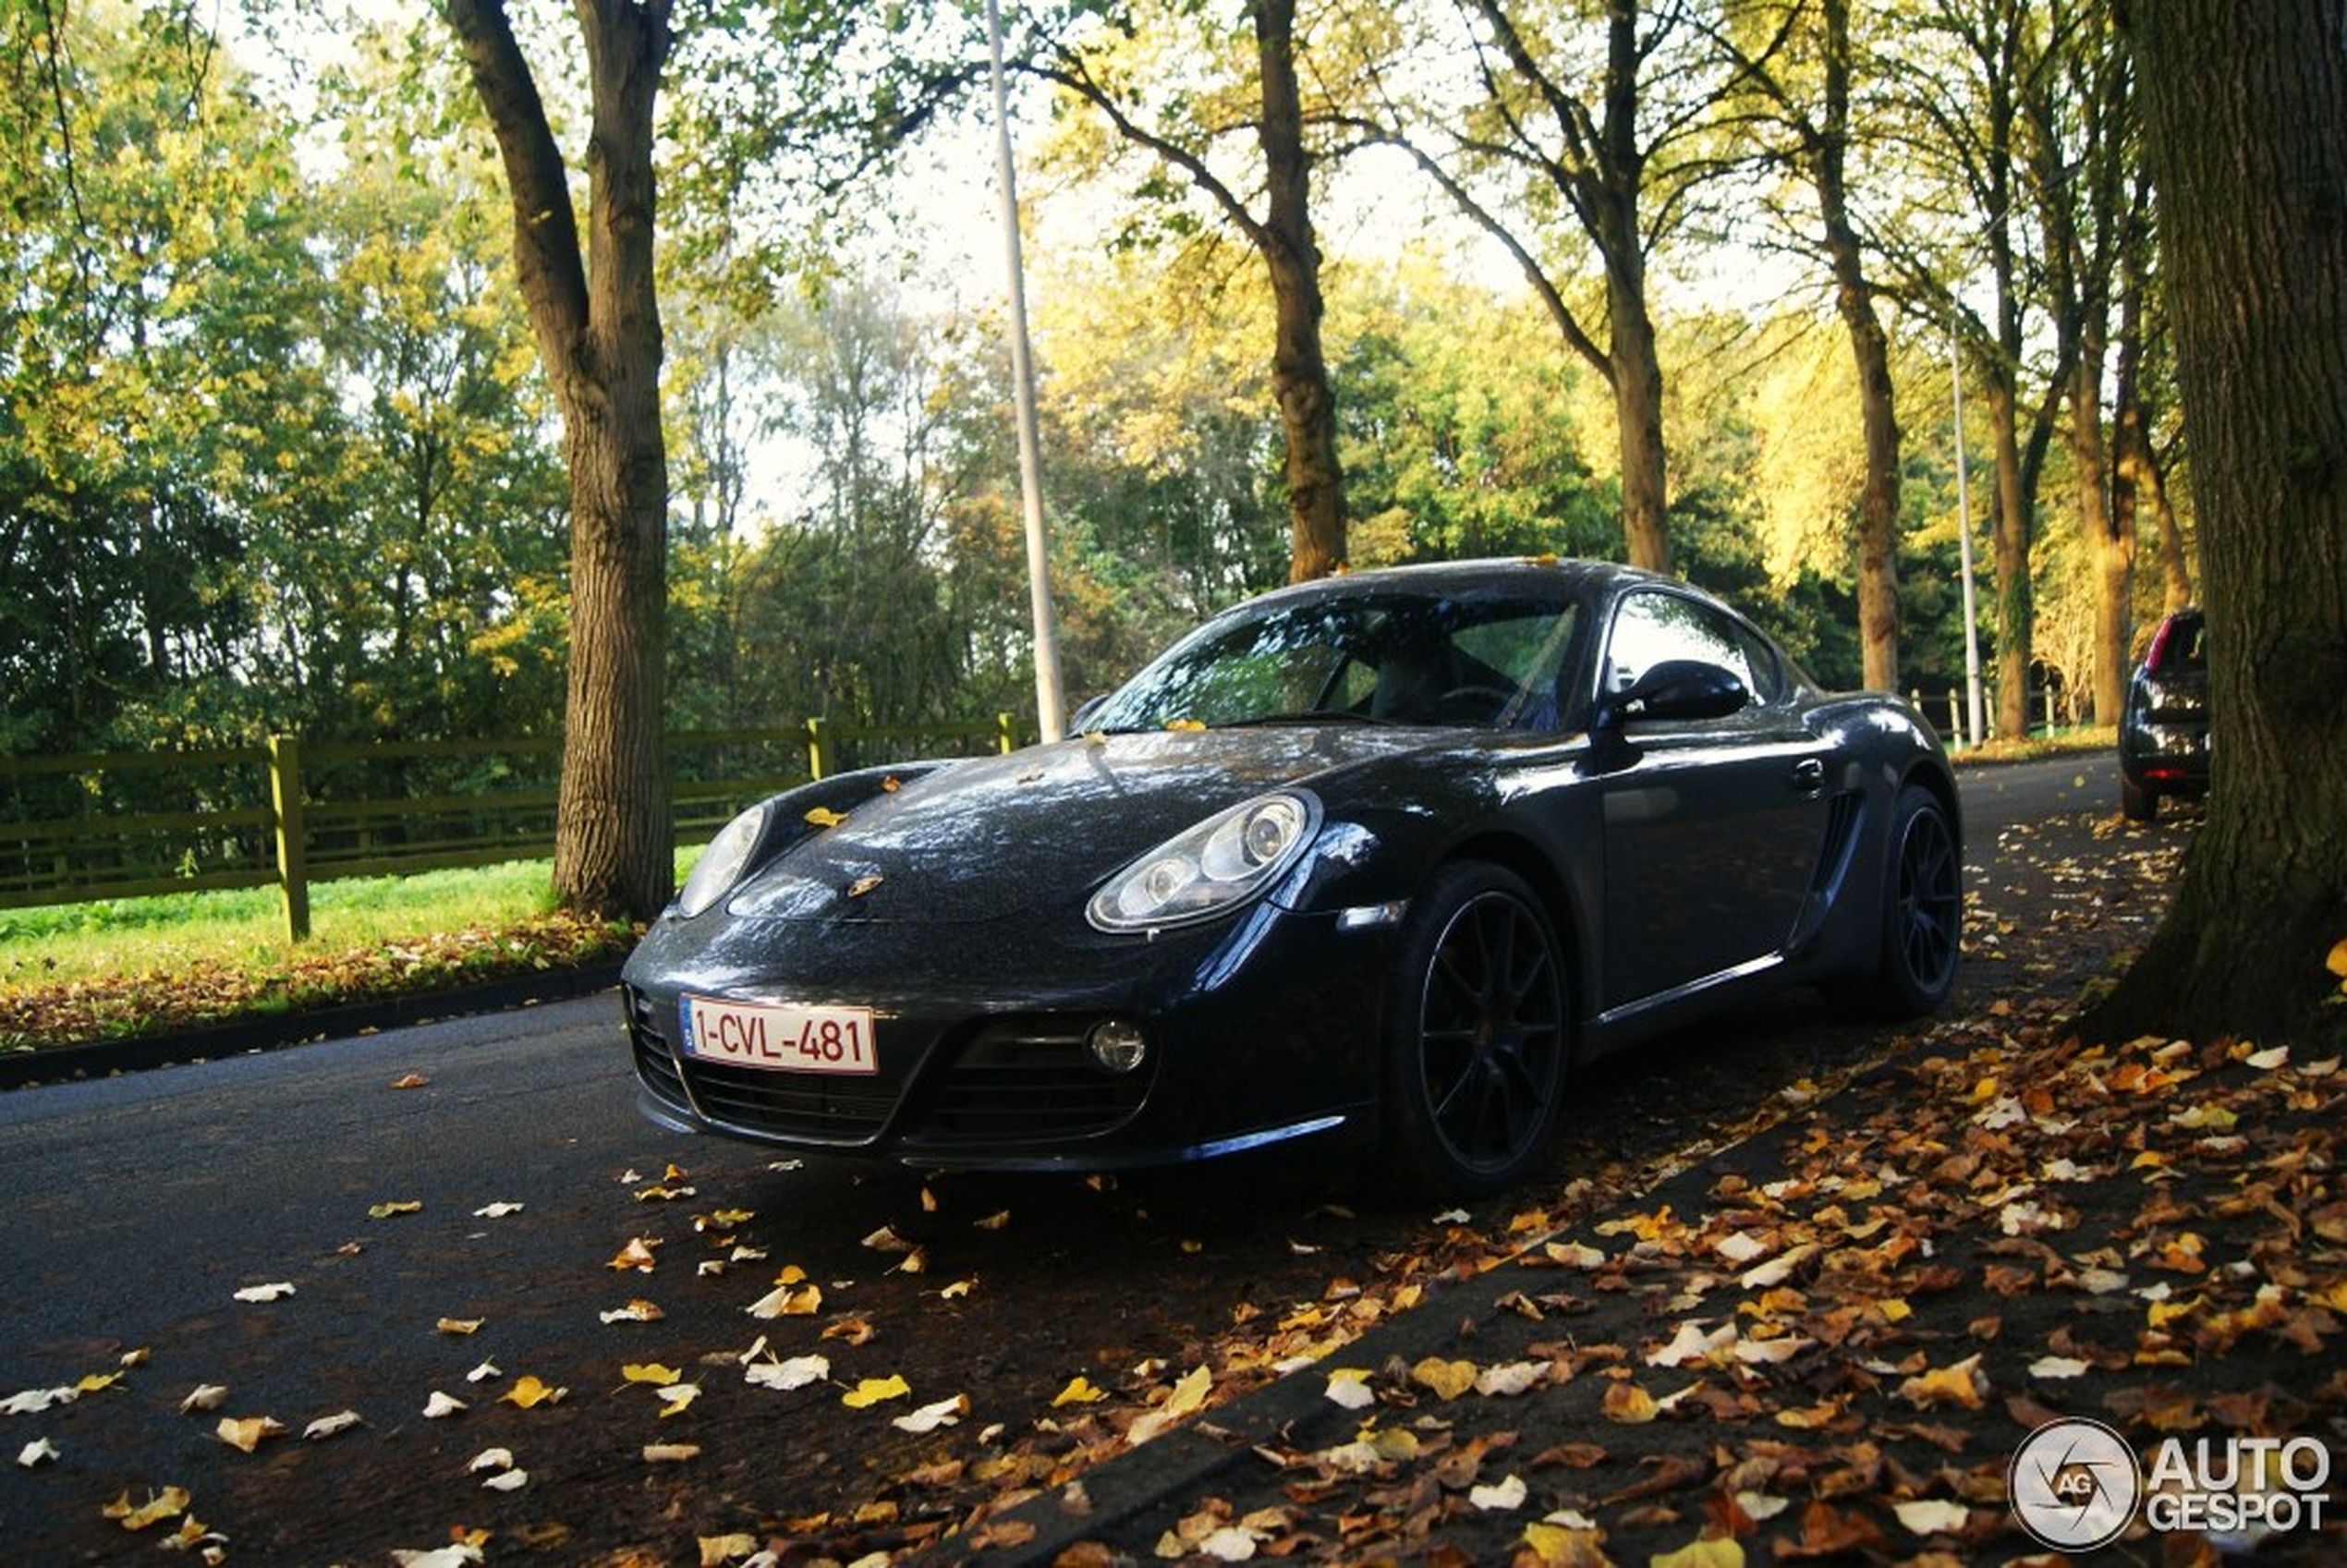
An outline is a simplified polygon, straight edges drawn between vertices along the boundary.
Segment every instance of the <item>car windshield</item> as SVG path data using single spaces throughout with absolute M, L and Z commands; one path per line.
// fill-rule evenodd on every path
M 1454 597 L 1431 594 L 1363 593 L 1282 600 L 1211 622 L 1162 655 L 1104 701 L 1087 720 L 1088 727 L 1125 732 L 1195 723 L 1210 727 L 1272 723 L 1349 723 L 1553 729 L 1559 724 L 1557 677 L 1579 621 L 1573 605 L 1519 596 Z

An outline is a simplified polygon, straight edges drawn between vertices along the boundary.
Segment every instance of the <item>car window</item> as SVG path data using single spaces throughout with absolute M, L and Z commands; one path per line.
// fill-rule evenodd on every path
M 1626 690 L 1655 665 L 1673 660 L 1691 660 L 1725 668 L 1736 675 L 1759 700 L 1770 700 L 1782 684 L 1772 654 L 1766 659 L 1767 681 L 1757 673 L 1749 631 L 1706 604 L 1676 593 L 1652 590 L 1630 594 L 1619 605 L 1600 673 L 1601 690 L 1611 694 Z
M 1156 661 L 1107 700 L 1091 720 L 1106 729 L 1144 729 L 1189 721 L 1211 726 L 1300 718 L 1360 720 L 1384 723 L 1555 728 L 1559 721 L 1556 685 L 1577 621 L 1572 605 L 1523 597 L 1391 594 L 1291 602 L 1263 613 L 1210 624 Z

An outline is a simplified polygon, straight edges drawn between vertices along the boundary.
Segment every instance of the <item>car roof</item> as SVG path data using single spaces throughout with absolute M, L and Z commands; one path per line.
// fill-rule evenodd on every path
M 1577 558 L 1512 556 L 1416 564 L 1346 572 L 1278 589 L 1257 599 L 1256 603 L 1314 597 L 1346 597 L 1401 588 L 1414 593 L 1451 594 L 1514 587 L 1552 593 L 1562 587 L 1569 596 L 1605 596 L 1637 582 L 1684 588 L 1675 580 L 1615 563 Z

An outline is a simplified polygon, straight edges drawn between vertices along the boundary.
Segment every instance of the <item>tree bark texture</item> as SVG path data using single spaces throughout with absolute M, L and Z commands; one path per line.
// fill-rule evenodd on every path
M 1311 158 L 1304 141 L 1293 31 L 1295 0 L 1259 0 L 1252 8 L 1258 43 L 1262 114 L 1259 135 L 1266 168 L 1268 207 L 1258 235 L 1273 289 L 1275 322 L 1273 383 L 1285 438 L 1284 475 L 1289 494 L 1292 581 L 1312 580 L 1343 569 L 1346 553 L 1346 528 L 1334 402 L 1322 346 L 1323 297 L 1320 283 L 1320 257 L 1310 216 Z
M 2142 78 L 2200 521 L 2204 606 L 2208 614 L 2213 783 L 2207 816 L 2191 848 L 2175 906 L 2139 960 L 2086 1027 L 2104 1039 L 2153 1031 L 2332 1049 L 2347 1038 L 2347 1006 L 2325 960 L 2347 930 L 2347 0 L 2281 0 L 2244 7 L 2227 0 L 2160 0 L 2134 7 L 2130 26 Z
M 500 0 L 443 0 L 500 147 L 515 218 L 517 272 L 543 362 L 563 417 L 571 504 L 570 634 L 564 748 L 557 807 L 554 889 L 566 908 L 648 919 L 665 904 L 673 885 L 673 847 L 663 748 L 667 479 L 658 395 L 663 346 L 654 285 L 653 108 L 670 43 L 670 0 L 575 0 L 590 73 L 587 225 L 582 243 L 562 155 L 550 130 L 541 98 Z
M 1818 198 L 1825 249 L 1835 282 L 1837 309 L 1850 339 L 1859 393 L 1865 469 L 1854 548 L 1864 685 L 1874 690 L 1897 691 L 1899 679 L 1898 604 L 1896 554 L 1900 516 L 1900 444 L 1889 344 L 1877 310 L 1875 289 L 1866 272 L 1864 247 L 1850 213 L 1846 175 L 1852 72 L 1849 0 L 1827 0 L 1822 8 L 1825 26 L 1823 126 L 1811 160 L 1811 175 Z

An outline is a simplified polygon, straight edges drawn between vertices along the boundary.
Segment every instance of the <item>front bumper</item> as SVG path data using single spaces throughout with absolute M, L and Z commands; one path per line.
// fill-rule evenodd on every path
M 1312 1135 L 1366 1140 L 1375 1136 L 1383 985 L 1392 935 L 1386 928 L 1341 930 L 1335 916 L 1298 916 L 1262 903 L 1218 928 L 1119 940 L 1087 935 L 1056 950 L 1032 951 L 1031 931 L 736 921 L 721 943 L 695 943 L 678 921 L 657 926 L 626 968 L 622 999 L 643 1113 L 671 1129 L 712 1132 L 791 1149 L 856 1154 L 931 1168 L 1114 1168 L 1178 1162 Z M 682 1051 L 679 1010 L 684 994 L 873 1007 L 878 1071 L 858 1076 L 785 1072 L 707 1062 Z M 1084 1045 L 1092 1026 L 1111 1016 L 1139 1024 L 1151 1046 L 1140 1067 L 1119 1074 L 1095 1064 Z M 768 954 L 754 973 L 738 960 L 747 942 Z

